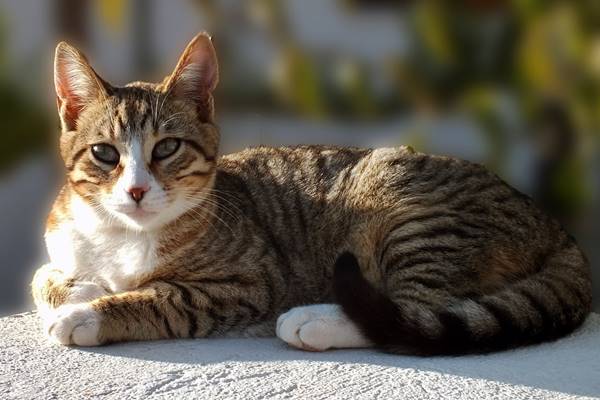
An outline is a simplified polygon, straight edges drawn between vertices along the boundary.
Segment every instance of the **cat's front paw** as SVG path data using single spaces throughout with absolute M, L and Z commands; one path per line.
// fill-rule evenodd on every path
M 290 345 L 308 351 L 322 351 L 332 348 L 350 348 L 367 347 L 371 345 L 351 320 L 344 314 L 339 305 L 333 304 L 318 304 L 293 308 L 279 317 L 277 322 L 276 333 L 278 337 Z
M 51 340 L 62 345 L 94 346 L 101 345 L 98 336 L 100 325 L 100 316 L 98 312 L 94 310 L 90 304 L 86 303 L 74 304 L 64 305 L 55 310 L 53 317 L 45 322 L 45 328 Z

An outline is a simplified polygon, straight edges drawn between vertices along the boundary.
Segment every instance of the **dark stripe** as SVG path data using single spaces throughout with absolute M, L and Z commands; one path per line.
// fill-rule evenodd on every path
M 180 180 L 190 177 L 205 177 L 211 174 L 213 170 L 212 167 L 210 170 L 205 172 L 201 171 L 195 171 L 188 173 L 185 175 L 176 177 L 175 180 L 179 181 Z
M 431 185 L 432 189 L 436 190 L 447 185 L 453 177 L 454 176 L 450 173 L 445 174 L 440 180 Z
M 156 305 L 152 302 L 149 305 L 150 310 L 153 312 L 154 316 L 157 321 L 162 321 L 163 324 L 167 333 L 168 338 L 173 338 L 176 336 L 173 332 L 167 317 L 159 311 Z
M 89 184 L 96 185 L 100 184 L 98 182 L 94 182 L 86 179 L 82 179 L 74 180 L 69 179 L 69 182 L 74 186 L 78 186 L 84 184 Z
M 427 156 L 422 156 L 418 158 L 413 165 L 413 168 L 418 172 L 422 172 L 423 170 L 426 166 L 429 159 L 429 157 Z
M 504 208 L 499 208 L 496 209 L 498 209 L 506 219 L 510 220 L 511 223 L 514 224 L 527 228 L 530 226 L 526 223 L 526 219 L 528 216 L 515 212 L 515 211 Z
M 239 310 L 235 310 L 237 311 L 229 318 L 228 323 L 228 330 L 231 330 L 233 328 L 238 329 L 248 325 L 247 319 L 250 317 L 245 313 L 239 312 Z
M 267 298 L 267 304 L 266 313 L 268 314 L 272 313 L 274 308 L 276 291 L 272 276 L 269 273 L 266 266 L 260 265 L 261 269 L 261 273 L 262 281 L 266 286 L 266 290 L 261 291 Z
M 393 257 L 389 261 L 385 263 L 384 267 L 386 271 L 394 266 L 396 270 L 404 271 L 404 270 L 415 266 L 427 264 L 434 264 L 439 263 L 439 259 L 431 257 L 426 255 L 409 259 L 406 259 L 403 254 L 398 254 Z
M 85 154 L 88 149 L 88 147 L 84 147 L 76 152 L 74 156 L 72 158 L 70 163 L 67 167 L 68 172 L 73 171 L 73 170 L 78 160 Z
M 473 336 L 470 328 L 467 322 L 464 318 L 449 310 L 443 310 L 438 314 L 438 318 L 443 327 L 442 340 L 439 341 L 439 347 L 447 347 L 447 349 L 441 348 L 439 349 L 443 352 L 447 352 L 453 354 L 459 354 L 464 353 L 470 349 L 473 345 Z
M 443 254 L 460 252 L 464 249 L 455 246 L 439 245 L 425 245 L 425 246 L 413 248 L 405 252 L 403 251 L 396 255 L 398 258 L 403 257 L 408 261 L 414 257 L 430 255 L 428 254 L 433 253 L 445 253 Z M 401 265 L 404 266 L 404 264 Z
M 426 297 L 422 291 L 418 291 L 417 293 L 410 293 L 405 291 L 407 290 L 403 289 L 402 290 L 398 290 L 398 294 L 391 293 L 389 296 L 392 301 L 397 304 L 400 302 L 407 302 L 418 303 L 423 304 L 429 306 L 438 306 L 437 301 Z
M 206 338 L 210 336 L 219 328 L 227 328 L 226 322 L 226 318 L 216 313 L 213 308 L 210 308 L 206 311 L 209 318 L 211 319 L 212 323 L 210 327 L 205 334 Z M 223 333 L 226 329 L 219 329 L 219 333 Z
M 527 287 L 523 287 L 516 291 L 526 298 L 539 315 L 542 321 L 542 326 L 537 328 L 538 332 L 546 331 L 552 329 L 554 323 L 554 319 L 552 315 L 548 311 L 544 302 L 539 300 L 534 294 L 529 292 Z
M 511 230 L 500 225 L 490 224 L 486 221 L 485 223 L 480 223 L 476 222 L 473 218 L 468 219 L 470 220 L 463 219 L 458 223 L 463 226 L 480 232 L 483 231 L 495 230 L 500 232 L 510 237 L 515 233 Z M 472 217 L 477 218 L 475 216 Z
M 286 252 L 282 248 L 277 238 L 271 230 L 271 226 L 266 223 L 267 219 L 258 214 L 247 216 L 256 223 L 266 236 L 271 249 L 276 253 L 276 260 L 273 260 L 280 266 L 280 270 L 285 274 L 284 280 L 289 284 L 291 273 L 291 264 Z M 250 190 L 247 186 L 245 182 L 241 181 L 238 187 L 241 192 L 243 192 L 243 196 L 251 203 L 250 211 L 251 210 L 255 213 L 264 208 L 265 207 L 258 207 Z M 269 195 L 261 200 L 268 201 Z M 273 210 L 273 207 L 268 207 L 267 210 Z
M 476 197 L 477 193 L 473 193 L 469 195 L 464 197 L 464 199 L 458 201 L 458 202 L 451 205 L 452 209 L 460 212 L 464 212 L 467 208 L 475 206 L 473 205 L 479 206 L 482 200 L 478 197 Z
M 197 330 L 197 319 L 195 314 L 190 310 L 195 310 L 196 308 L 193 303 L 192 296 L 189 290 L 184 286 L 174 282 L 169 283 L 179 289 L 182 300 L 184 304 L 184 311 L 187 315 L 189 327 L 188 328 L 188 337 L 194 338 Z
M 584 306 L 589 305 L 590 299 L 585 297 L 585 295 L 581 292 L 579 287 L 573 284 L 574 282 L 563 276 L 559 276 L 554 278 L 557 282 L 562 284 L 566 290 L 574 296 L 578 302 L 579 305 Z
M 127 131 L 127 127 L 124 121 L 123 122 L 123 117 L 121 113 L 119 111 L 117 121 L 119 125 L 120 130 L 121 132 L 125 132 Z
M 145 321 L 153 326 L 157 333 L 158 333 L 162 332 L 157 322 L 160 321 L 161 317 L 159 313 L 156 311 L 151 309 L 153 305 L 151 301 L 147 301 L 144 303 L 148 303 L 148 308 L 149 308 L 153 311 L 154 315 L 155 318 L 146 318 Z
M 432 227 L 427 230 L 404 236 L 399 236 L 388 242 L 384 251 L 395 245 L 403 242 L 407 243 L 419 239 L 426 239 L 431 240 L 440 236 L 444 236 L 448 235 L 456 237 L 463 240 L 479 238 L 482 235 L 469 232 L 457 226 L 443 226 L 439 227 Z
M 241 307 L 247 308 L 249 310 L 250 314 L 250 316 L 249 314 L 251 320 L 255 320 L 262 315 L 262 312 L 253 304 L 243 299 L 238 299 L 238 305 Z
M 295 207 L 297 224 L 299 228 L 299 235 L 304 238 L 308 237 L 307 221 L 305 214 L 303 202 L 300 200 L 299 190 L 294 190 L 294 205 Z M 305 244 L 304 248 L 309 248 L 306 250 L 311 251 L 313 246 L 306 246 Z M 304 243 L 308 243 L 305 240 Z
M 469 232 L 459 227 L 455 226 L 443 226 L 439 227 L 433 227 L 421 232 L 416 233 L 408 235 L 403 238 L 405 241 L 409 241 L 420 238 L 427 239 L 431 239 L 435 237 L 444 236 L 448 235 L 457 237 L 461 239 L 470 239 L 479 238 L 480 235 Z
M 202 294 L 208 301 L 210 305 L 205 311 L 208 317 L 211 321 L 211 325 L 204 334 L 205 337 L 212 335 L 217 329 L 223 327 L 226 320 L 225 317 L 219 315 L 215 312 L 215 308 L 219 309 L 223 309 L 225 307 L 225 303 L 220 299 L 212 296 L 203 288 L 196 285 L 192 285 L 190 282 L 190 286 L 194 288 L 198 292 Z
M 426 214 L 422 214 L 411 217 L 396 224 L 390 229 L 390 233 L 395 231 L 408 224 L 416 222 L 420 222 L 425 221 L 430 219 L 434 219 L 443 217 L 447 217 L 454 218 L 458 217 L 458 214 L 450 211 L 442 210 L 438 210 L 440 211 L 436 211 Z
M 169 172 L 174 172 L 184 170 L 190 166 L 197 161 L 197 156 L 186 153 L 179 155 L 175 160 L 170 161 L 166 167 Z
M 243 275 L 237 274 L 232 274 L 227 276 L 215 277 L 211 277 L 196 279 L 193 281 L 194 283 L 217 284 L 234 284 L 242 286 L 246 286 L 256 284 L 255 280 L 249 278 Z M 245 249 L 241 252 L 244 254 L 247 253 Z
M 511 312 L 505 309 L 501 306 L 483 298 L 481 299 L 479 304 L 483 306 L 496 320 L 500 327 L 500 331 L 497 336 L 494 337 L 494 343 L 490 343 L 489 345 L 495 348 L 504 348 L 525 341 L 525 337 L 523 334 L 522 330 L 514 321 L 514 317 Z M 500 299 L 502 301 L 506 301 L 501 299 Z
M 501 193 L 492 198 L 491 201 L 495 203 L 503 204 L 512 199 L 513 197 L 511 194 Z
M 185 142 L 191 147 L 203 156 L 205 160 L 209 162 L 213 162 L 216 158 L 213 156 L 208 156 L 206 152 L 202 146 L 196 142 L 192 140 L 186 140 Z
M 439 262 L 434 263 L 425 263 L 416 265 L 411 268 L 415 269 L 394 269 L 387 273 L 387 280 L 391 280 L 395 275 L 400 275 L 399 279 L 394 278 L 395 281 L 401 281 L 404 279 L 408 279 L 414 276 L 434 276 L 438 277 L 446 282 L 452 281 L 452 273 L 448 268 L 444 268 L 444 265 Z
M 564 313 L 565 306 L 569 305 L 569 302 L 564 299 L 564 293 L 556 286 L 555 282 L 540 275 L 538 278 L 540 282 L 544 284 L 546 288 L 550 291 L 555 298 L 559 311 L 559 315 L 554 316 L 555 323 L 557 317 L 561 319 L 561 325 L 565 325 L 568 324 L 567 317 Z
M 141 116 L 141 118 L 139 122 L 139 126 L 138 126 L 140 130 L 144 130 L 143 129 L 145 126 L 147 119 L 148 121 L 149 114 L 148 112 L 144 112 Z
M 443 280 L 428 277 L 424 276 L 416 276 L 399 280 L 398 283 L 399 286 L 409 286 L 408 284 L 412 283 L 416 283 L 431 289 L 435 289 L 447 286 L 447 282 Z
M 484 191 L 488 189 L 496 186 L 500 184 L 500 182 L 491 181 L 486 181 L 478 185 L 474 185 L 466 180 L 464 183 L 455 187 L 455 189 L 449 191 L 442 194 L 443 198 L 439 201 L 446 203 L 450 201 L 458 195 L 466 191 L 471 192 L 475 194 L 479 194 Z M 481 178 L 488 174 L 484 169 L 483 171 L 479 171 L 466 176 L 463 179 L 469 180 L 473 178 Z
M 394 225 L 389 231 L 389 235 L 395 232 L 404 226 L 416 222 L 421 222 L 434 219 L 441 218 L 455 218 L 459 216 L 455 213 L 442 210 L 440 211 L 435 211 L 427 214 L 423 214 L 411 217 Z M 385 245 L 381 253 L 380 264 L 392 245 L 397 243 L 396 238 L 391 238 Z
M 167 297 L 167 300 L 169 304 L 179 316 L 180 318 L 184 318 L 187 317 L 183 314 L 178 305 L 176 305 L 173 299 L 173 293 L 169 293 Z

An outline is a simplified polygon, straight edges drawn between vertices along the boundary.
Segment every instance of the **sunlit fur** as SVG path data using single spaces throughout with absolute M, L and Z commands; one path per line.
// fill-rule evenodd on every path
M 319 146 L 259 147 L 219 157 L 219 133 L 215 124 L 212 94 L 218 79 L 217 61 L 210 37 L 201 33 L 188 45 L 172 73 L 160 85 L 137 82 L 117 89 L 98 76 L 81 53 L 64 43 L 57 46 L 55 81 L 62 130 L 60 146 L 68 177 L 47 220 L 46 241 L 51 262 L 37 270 L 32 283 L 33 294 L 49 338 L 61 344 L 96 345 L 119 341 L 228 335 L 277 335 L 290 345 L 307 350 L 375 346 L 402 353 L 441 354 L 496 350 L 560 337 L 579 326 L 591 308 L 591 288 L 588 262 L 574 241 L 555 220 L 545 215 L 527 198 L 481 166 L 456 159 L 422 154 L 407 147 L 366 149 Z M 114 146 L 120 154 L 119 165 L 107 165 L 93 157 L 91 146 L 102 143 Z M 153 146 L 168 136 L 182 140 L 178 151 L 163 160 L 152 159 Z M 138 205 L 127 191 L 132 187 L 148 189 Z

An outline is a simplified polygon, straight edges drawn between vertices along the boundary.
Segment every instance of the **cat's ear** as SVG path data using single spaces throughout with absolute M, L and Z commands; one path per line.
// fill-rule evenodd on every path
M 208 120 L 212 120 L 213 114 L 213 108 L 212 93 L 216 87 L 218 82 L 218 64 L 215 50 L 209 35 L 203 32 L 195 36 L 187 46 L 180 58 L 173 72 L 167 79 L 165 90 L 178 97 L 186 100 L 195 102 L 201 118 Z
M 55 53 L 54 72 L 54 80 L 57 99 L 57 104 L 63 131 L 75 130 L 77 120 L 81 111 L 92 101 L 107 95 L 110 85 L 101 79 L 92 68 L 84 55 L 75 48 L 65 42 L 62 42 L 57 45 Z

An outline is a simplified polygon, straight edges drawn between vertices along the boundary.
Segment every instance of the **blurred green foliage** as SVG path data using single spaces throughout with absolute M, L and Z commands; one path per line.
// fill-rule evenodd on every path
M 5 48 L 5 37 L 4 20 L 0 17 L 0 119 L 2 126 L 2 144 L 0 148 L 0 171 L 5 170 L 24 156 L 45 147 L 48 142 L 50 130 L 50 121 L 41 104 L 37 103 L 31 94 L 24 92 L 23 88 L 7 76 L 10 63 Z
M 383 54 L 374 62 L 335 48 L 323 49 L 305 44 L 294 30 L 288 3 L 275 0 L 244 1 L 235 6 L 221 0 L 194 0 L 204 25 L 216 39 L 223 69 L 219 109 L 265 111 L 315 119 L 334 118 L 371 120 L 410 115 L 457 114 L 478 124 L 488 150 L 486 164 L 501 174 L 506 167 L 515 127 L 537 145 L 541 161 L 534 180 L 540 183 L 536 193 L 559 215 L 571 216 L 584 209 L 592 195 L 586 184 L 590 178 L 590 160 L 597 156 L 600 130 L 600 1 L 594 0 L 429 0 L 394 2 L 390 1 L 339 0 L 335 3 L 341 14 L 349 18 L 379 8 L 396 17 L 408 47 Z M 47 142 L 54 117 L 46 115 L 34 97 L 22 90 L 7 77 L 3 35 L 0 29 L 0 117 L 3 122 L 5 139 L 0 151 L 0 168 L 10 164 L 22 154 Z M 262 32 L 265 42 L 275 50 L 264 71 L 248 71 L 243 55 L 235 54 L 233 43 L 240 40 L 240 32 Z M 112 0 L 104 6 L 108 29 L 114 29 L 116 8 L 125 13 L 124 1 Z M 417 147 L 426 148 L 427 144 L 416 134 Z M 143 2 L 132 2 L 139 8 Z

